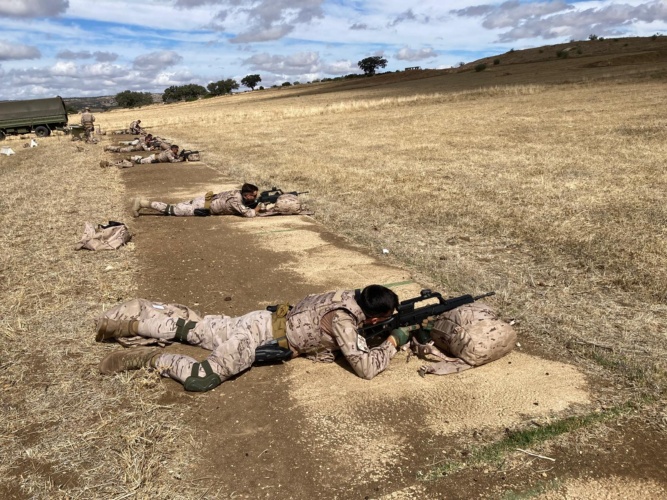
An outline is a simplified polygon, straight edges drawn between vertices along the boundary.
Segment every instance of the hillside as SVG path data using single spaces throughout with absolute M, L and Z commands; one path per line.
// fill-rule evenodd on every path
M 425 69 L 379 73 L 372 78 L 360 77 L 350 78 L 340 77 L 326 82 L 308 83 L 290 87 L 279 87 L 262 91 L 290 97 L 400 84 L 401 88 L 398 93 L 407 95 L 415 92 L 432 91 L 459 91 L 472 88 L 502 85 L 551 84 L 625 78 L 663 78 L 667 76 L 667 37 L 656 35 L 652 37 L 639 37 L 587 40 L 510 51 L 463 64 L 459 67 L 447 69 Z M 65 102 L 78 110 L 86 106 L 99 111 L 113 109 L 117 106 L 113 96 L 65 98 Z M 152 95 L 156 104 L 162 103 L 161 94 L 157 93 Z M 487 65 L 483 71 L 475 71 L 480 64 Z M 411 81 L 414 85 L 403 85 Z M 437 83 L 431 80 L 438 77 Z M 441 89 L 433 88 L 441 85 Z

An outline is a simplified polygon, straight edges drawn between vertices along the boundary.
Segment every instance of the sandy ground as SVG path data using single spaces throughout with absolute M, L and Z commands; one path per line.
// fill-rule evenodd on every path
M 542 358 L 519 350 L 492 364 L 456 375 L 421 378 L 416 371 L 423 362 L 399 352 L 388 370 L 370 382 L 357 378 L 346 368 L 345 363 L 319 364 L 301 358 L 280 366 L 256 368 L 204 395 L 187 394 L 178 384 L 165 380 L 165 401 L 183 403 L 183 418 L 189 420 L 201 441 L 195 445 L 197 465 L 190 474 L 215 477 L 212 490 L 243 497 L 272 496 L 303 498 L 318 494 L 328 497 L 400 495 L 419 496 L 434 485 L 420 485 L 416 478 L 433 462 L 452 451 L 452 444 L 473 433 L 500 434 L 506 428 L 532 421 L 566 415 L 594 405 L 586 377 L 570 364 Z M 421 287 L 406 271 L 388 264 L 383 256 L 373 256 L 331 234 L 310 217 L 278 217 L 250 220 L 231 217 L 179 218 L 145 215 L 131 222 L 137 254 L 142 266 L 140 292 L 146 298 L 185 303 L 205 313 L 239 314 L 284 300 L 294 301 L 306 294 L 343 287 L 352 288 L 378 283 L 392 287 L 402 299 L 417 295 Z M 129 202 L 136 195 L 172 202 L 187 200 L 210 189 L 221 190 L 238 184 L 201 162 L 182 165 L 144 165 L 123 171 Z M 172 348 L 204 357 L 207 352 L 180 346 Z

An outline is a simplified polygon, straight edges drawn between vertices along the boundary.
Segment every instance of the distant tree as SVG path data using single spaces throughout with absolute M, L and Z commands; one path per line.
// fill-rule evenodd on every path
M 476 72 L 479 72 L 484 71 L 487 67 L 488 66 L 484 63 L 479 63 L 481 64 L 476 65 L 474 69 L 475 69 Z
M 265 89 L 262 85 L 261 87 L 260 85 L 259 90 L 265 90 Z
M 257 74 L 251 74 L 253 75 L 248 75 L 244 77 L 241 81 L 241 84 L 253 90 L 258 83 L 262 81 L 261 76 Z
M 153 103 L 153 99 L 151 94 L 147 92 L 138 92 L 127 90 L 116 94 L 115 99 L 119 107 L 126 108 L 132 108 L 151 104 Z
M 287 82 L 284 82 L 280 85 L 284 87 L 285 87 L 293 85 L 290 82 L 286 81 Z
M 67 114 L 76 114 L 80 111 L 77 108 L 69 104 L 66 105 L 66 110 Z
M 239 88 L 239 84 L 233 79 L 227 79 L 225 80 L 221 80 L 217 82 L 213 82 L 208 84 L 207 88 L 211 95 L 217 96 L 220 95 L 231 94 L 233 90 L 237 90 Z
M 595 34 L 590 34 L 588 38 L 589 40 L 593 41 L 598 40 L 598 36 Z
M 163 97 L 162 96 L 164 102 L 168 102 L 188 100 L 195 100 L 207 94 L 209 92 L 203 86 L 195 84 L 186 84 L 188 85 L 176 86 L 172 86 L 164 90 Z
M 373 76 L 375 73 L 377 68 L 385 68 L 388 61 L 380 56 L 371 56 L 373 57 L 368 57 L 361 60 L 357 63 L 358 67 L 368 76 Z

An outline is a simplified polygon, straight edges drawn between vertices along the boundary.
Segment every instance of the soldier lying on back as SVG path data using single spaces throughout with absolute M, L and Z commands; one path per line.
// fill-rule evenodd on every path
M 117 350 L 104 357 L 99 368 L 102 375 L 145 367 L 155 369 L 164 377 L 169 377 L 183 384 L 186 390 L 202 392 L 214 388 L 227 379 L 249 368 L 256 362 L 285 361 L 302 354 L 318 361 L 333 361 L 333 353 L 340 350 L 357 375 L 365 379 L 371 379 L 386 368 L 400 346 L 408 341 L 408 336 L 402 332 L 393 333 L 377 347 L 369 348 L 364 337 L 360 334 L 360 328 L 377 324 L 388 319 L 399 305 L 398 298 L 394 292 L 380 285 L 371 285 L 361 290 L 338 291 L 307 296 L 291 308 L 287 303 L 234 318 L 222 315 L 207 315 L 202 318 L 195 312 L 183 305 L 156 303 L 143 299 L 136 299 L 114 307 L 98 318 L 96 341 L 102 341 L 135 336 L 188 343 L 212 351 L 206 360 L 200 363 L 186 355 L 166 353 L 159 348 L 146 347 Z

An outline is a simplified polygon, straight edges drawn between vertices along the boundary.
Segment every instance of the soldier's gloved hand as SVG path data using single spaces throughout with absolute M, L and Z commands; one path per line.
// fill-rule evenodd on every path
M 407 329 L 402 328 L 398 328 L 391 331 L 390 335 L 394 340 L 397 348 L 405 344 L 409 341 L 410 335 Z
M 210 209 L 200 208 L 194 210 L 194 215 L 196 216 L 200 216 L 204 217 L 212 215 Z

